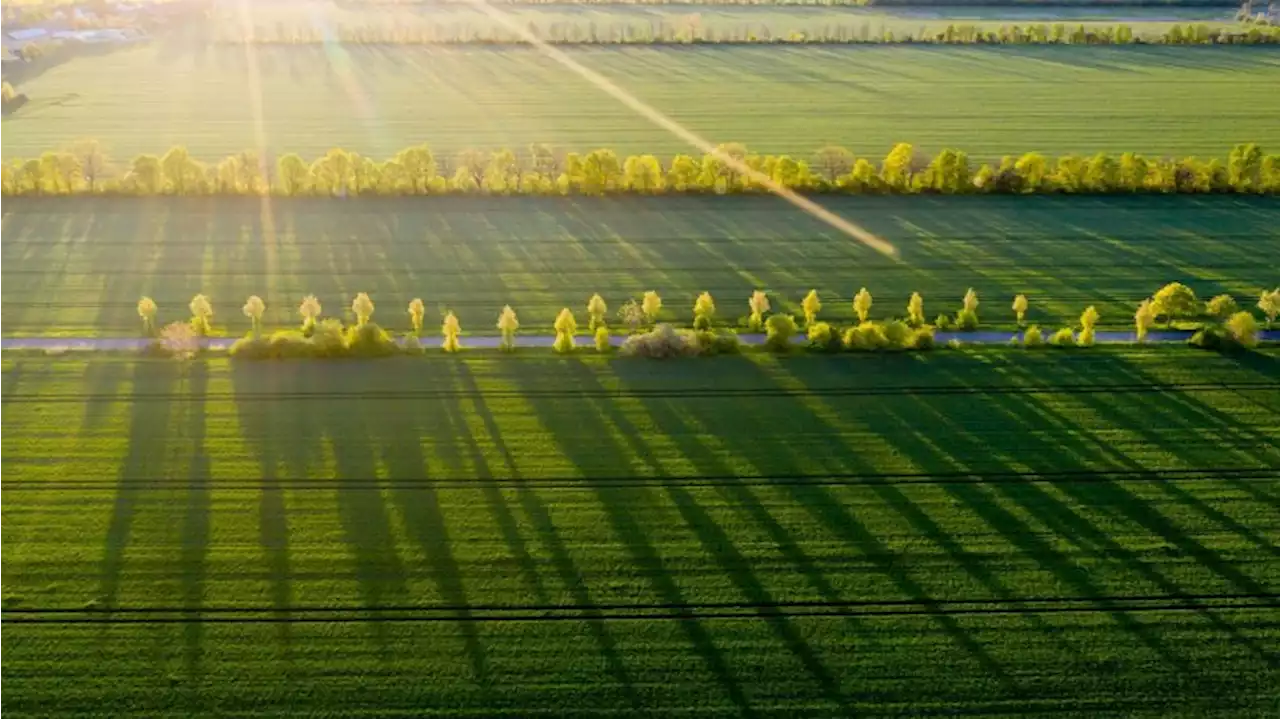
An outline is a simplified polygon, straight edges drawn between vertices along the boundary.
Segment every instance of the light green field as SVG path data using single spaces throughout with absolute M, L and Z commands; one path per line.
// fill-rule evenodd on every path
M 756 288 L 769 291 L 775 311 L 800 312 L 799 302 L 811 288 L 820 290 L 824 320 L 852 323 L 851 297 L 864 285 L 874 296 L 873 318 L 901 316 L 912 291 L 923 293 L 927 317 L 956 311 L 967 288 L 979 291 L 984 326 L 1012 328 L 1011 298 L 1021 292 L 1030 297 L 1029 321 L 1051 327 L 1075 324 L 1085 306 L 1096 305 L 1104 326 L 1128 328 L 1138 302 L 1168 282 L 1183 281 L 1205 299 L 1226 292 L 1250 308 L 1261 292 L 1280 284 L 1280 274 L 1269 258 L 1280 255 L 1280 200 L 1225 197 L 913 197 L 820 197 L 821 203 L 897 246 L 901 261 L 890 260 L 773 197 L 569 199 L 501 197 L 272 201 L 266 222 L 259 199 L 20 199 L 7 203 L 3 227 L 3 332 L 8 335 L 136 335 L 141 331 L 135 304 L 142 294 L 156 299 L 163 323 L 187 318 L 187 303 L 198 291 L 212 296 L 216 325 L 237 336 L 249 328 L 239 308 L 251 293 L 267 300 L 267 326 L 293 326 L 301 297 L 316 293 L 330 316 L 342 316 L 356 292 L 369 291 L 378 307 L 375 319 L 389 328 L 407 330 L 406 304 L 416 296 L 426 300 L 430 333 L 446 310 L 456 311 L 465 332 L 491 332 L 502 305 L 513 305 L 525 330 L 546 332 L 562 306 L 584 313 L 587 299 L 598 291 L 614 309 L 648 289 L 658 290 L 665 300 L 664 318 L 687 325 L 695 295 L 709 290 L 718 301 L 720 321 L 731 323 L 748 314 L 747 299 Z
M 8 359 L 3 362 L 5 713 L 103 716 L 247 714 L 598 716 L 609 714 L 740 716 L 955 715 L 1262 716 L 1274 705 L 1279 623 L 1280 384 L 1275 352 L 1225 356 L 1176 347 L 1039 354 L 997 349 L 910 357 L 750 358 L 659 362 L 537 356 L 231 365 L 225 361 Z
M 910 141 L 927 153 L 954 146 L 983 161 L 1034 150 L 1055 154 L 1135 151 L 1153 155 L 1223 156 L 1233 143 L 1253 141 L 1280 148 L 1280 94 L 1262 90 L 1280 84 L 1280 51 L 1268 48 L 1100 47 L 787 47 L 597 48 L 568 50 L 572 57 L 713 142 L 739 141 L 760 152 L 808 155 L 824 144 L 837 143 L 879 160 L 895 142 Z M 32 104 L 2 121 L 4 157 L 33 156 L 83 137 L 97 137 L 120 159 L 185 143 L 196 157 L 210 161 L 246 149 L 265 147 L 271 154 L 292 150 L 313 158 L 336 145 L 378 158 L 423 141 L 447 155 L 466 147 L 522 149 L 534 141 L 571 149 L 613 148 L 622 153 L 652 152 L 667 156 L 690 148 L 533 49 L 389 47 L 207 47 L 174 40 L 97 57 L 75 59 L 19 85 Z

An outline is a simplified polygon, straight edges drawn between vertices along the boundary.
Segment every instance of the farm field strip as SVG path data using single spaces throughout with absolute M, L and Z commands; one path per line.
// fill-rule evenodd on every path
M 928 153 L 952 146 L 980 162 L 1029 151 L 1057 154 L 1133 151 L 1156 156 L 1219 155 L 1236 141 L 1280 145 L 1273 117 L 1280 113 L 1280 99 L 1253 89 L 1273 85 L 1280 74 L 1280 50 L 1267 48 L 1071 47 L 786 47 L 598 48 L 566 49 L 576 59 L 713 142 L 743 142 L 753 151 L 807 157 L 822 144 L 843 144 L 859 155 L 880 159 L 895 142 L 911 142 Z M 35 157 L 86 136 L 98 138 L 118 161 L 184 144 L 200 160 L 214 160 L 248 149 L 316 157 L 335 146 L 381 158 L 423 141 L 447 157 L 465 148 L 522 150 L 534 141 L 582 151 L 608 146 L 622 154 L 653 153 L 668 157 L 691 149 L 530 48 L 338 47 L 336 56 L 321 47 L 258 47 L 251 55 L 261 91 L 261 114 L 248 94 L 250 65 L 244 49 L 177 40 L 68 62 L 20 84 L 32 103 L 4 121 L 3 151 L 7 157 Z M 343 121 L 313 111 L 316 107 L 355 107 Z M 1187 97 L 1198 99 L 1175 114 L 1157 111 Z M 138 79 L 125 85 L 111 81 L 121 75 Z
M 746 315 L 746 300 L 753 289 L 769 290 L 775 311 L 798 312 L 800 298 L 813 287 L 823 296 L 823 320 L 851 323 L 851 296 L 863 285 L 874 295 L 873 318 L 901 315 L 911 291 L 923 293 L 927 317 L 955 310 L 967 287 L 975 287 L 983 301 L 979 311 L 986 327 L 1013 328 L 1010 298 L 1024 292 L 1032 301 L 1028 321 L 1048 326 L 1074 325 L 1085 305 L 1096 305 L 1104 328 L 1129 328 L 1136 303 L 1170 280 L 1186 282 L 1205 298 L 1226 292 L 1250 308 L 1260 292 L 1280 283 L 1280 277 L 1262 259 L 1280 251 L 1280 200 L 1238 198 L 820 198 L 822 203 L 898 246 L 903 262 L 892 263 L 771 198 L 584 199 L 436 198 L 340 202 L 274 199 L 271 223 L 264 227 L 259 203 L 230 200 L 91 200 L 70 209 L 56 201 L 19 203 L 4 218 L 3 322 L 6 335 L 119 336 L 139 333 L 136 302 L 144 294 L 158 301 L 162 321 L 184 318 L 190 297 L 200 291 L 214 298 L 215 324 L 238 336 L 247 325 L 239 306 L 250 293 L 267 300 L 267 327 L 291 326 L 301 296 L 316 293 L 330 314 L 341 315 L 356 290 L 370 292 L 378 308 L 375 320 L 395 330 L 408 326 L 403 307 L 415 296 L 428 305 L 428 333 L 434 332 L 432 317 L 450 308 L 468 333 L 492 333 L 497 312 L 505 303 L 515 307 L 526 330 L 545 333 L 561 306 L 582 310 L 589 295 L 600 291 L 612 308 L 650 288 L 663 294 L 666 318 L 687 324 L 694 295 L 705 290 L 715 295 L 722 324 Z
M 1275 351 L 1233 356 L 1164 347 L 1037 355 L 996 348 L 913 357 L 744 357 L 673 363 L 531 356 L 288 364 L 5 358 L 3 396 L 6 671 L 10 710 L 193 711 L 213 697 L 224 712 L 287 710 L 262 677 L 287 672 L 292 687 L 329 707 L 357 710 L 356 686 L 377 693 L 380 711 L 421 712 L 423 706 L 491 712 L 492 691 L 521 707 L 562 715 L 587 700 L 594 709 L 703 707 L 699 713 L 781 715 L 801 704 L 821 714 L 849 708 L 992 712 L 1013 701 L 1022 709 L 1092 711 L 1099 693 L 1139 714 L 1200 705 L 1229 713 L 1265 704 L 1280 625 L 1280 439 Z M 829 485 L 778 480 L 840 475 L 888 480 Z M 1062 391 L 1145 384 L 1153 391 L 1128 394 Z M 969 394 L 917 394 L 929 388 L 978 388 Z M 939 661 L 949 666 L 949 682 L 928 681 Z

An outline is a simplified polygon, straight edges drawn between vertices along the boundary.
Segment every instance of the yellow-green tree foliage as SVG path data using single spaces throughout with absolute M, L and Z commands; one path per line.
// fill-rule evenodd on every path
M 307 295 L 302 301 L 299 306 L 299 315 L 303 318 L 302 328 L 305 333 L 309 333 L 315 329 L 316 322 L 322 311 L 322 307 L 317 298 L 313 295 Z
M 459 336 L 461 331 L 459 322 L 455 315 L 451 311 L 446 314 L 442 324 L 442 332 L 444 339 L 442 346 L 445 352 L 457 352 L 460 348 Z
M 371 299 L 367 293 L 361 292 L 353 299 L 351 310 L 357 319 L 357 326 L 362 326 L 368 322 L 374 312 L 374 305 Z
M 908 320 L 911 325 L 918 327 L 925 324 L 925 318 L 923 300 L 922 296 L 917 292 L 913 292 L 909 300 L 907 308 Z
M 1156 314 L 1154 302 L 1149 298 L 1143 300 L 1135 312 L 1134 318 L 1137 342 L 1141 342 L 1145 341 L 1148 332 L 1155 323 L 1156 319 Z
M 1094 306 L 1088 306 L 1081 316 L 1080 322 L 1082 330 L 1078 338 L 1078 345 L 1088 347 L 1094 345 L 1095 331 L 1095 327 L 1101 316 Z
M 500 345 L 501 349 L 509 351 L 514 349 L 514 336 L 519 327 L 519 323 L 515 311 L 508 305 L 503 308 L 496 326 L 500 332 L 502 337 Z
M 657 292 L 651 290 L 645 292 L 642 299 L 642 309 L 648 322 L 655 323 L 662 306 L 662 300 Z
M 750 297 L 748 302 L 750 311 L 749 324 L 753 331 L 760 331 L 763 325 L 763 314 L 770 310 L 770 304 L 766 294 L 762 291 L 756 289 Z
M 139 316 L 142 318 L 145 336 L 152 336 L 155 332 L 155 317 L 157 310 L 157 305 L 150 297 L 144 296 L 138 301 L 137 308 Z
M 864 286 L 855 296 L 853 303 L 853 309 L 860 323 L 868 321 L 869 314 L 872 307 L 873 301 L 871 294 Z
M 251 295 L 247 300 L 242 310 L 245 315 L 251 319 L 253 332 L 257 334 L 261 332 L 261 323 L 262 317 L 265 311 L 265 303 L 258 295 Z
M 571 310 L 563 308 L 555 320 L 554 325 L 556 336 L 553 347 L 557 353 L 567 353 L 573 351 L 575 344 L 574 335 L 577 329 L 576 320 Z
M 589 329 L 594 332 L 596 329 L 605 325 L 605 317 L 607 313 L 607 306 L 603 298 L 597 292 L 589 300 L 587 304 L 587 310 L 589 317 Z
M 804 314 L 806 326 L 813 325 L 821 309 L 822 305 L 816 289 L 811 289 L 802 302 L 802 309 Z
M 1280 315 L 1280 288 L 1276 288 L 1271 291 L 1261 293 L 1257 306 L 1263 313 L 1267 320 L 1268 326 L 1273 323 L 1277 315 Z
M 1250 312 L 1241 311 L 1234 314 L 1226 321 L 1225 326 L 1235 340 L 1244 347 L 1255 347 L 1258 341 L 1257 334 L 1259 329 L 1257 321 Z
M 1027 297 L 1023 294 L 1019 294 L 1014 298 L 1012 306 L 1018 325 L 1022 325 L 1029 305 Z
M 198 294 L 188 303 L 192 318 L 190 322 L 192 330 L 199 336 L 208 336 L 211 332 L 211 322 L 214 312 L 210 301 L 204 294 Z
M 415 335 L 420 334 L 423 326 L 425 313 L 425 306 L 423 302 L 420 298 L 413 298 L 408 305 L 408 314 L 410 315 L 412 328 Z

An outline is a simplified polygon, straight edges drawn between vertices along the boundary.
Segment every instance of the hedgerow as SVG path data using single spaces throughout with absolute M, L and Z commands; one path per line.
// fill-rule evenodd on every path
M 701 156 L 677 155 L 665 164 L 652 154 L 621 158 L 610 149 L 560 155 L 544 144 L 531 145 L 526 153 L 468 150 L 451 159 L 437 158 L 426 144 L 407 148 L 382 162 L 339 148 L 309 162 L 294 153 L 272 159 L 243 151 L 211 165 L 195 160 L 185 148 L 177 145 L 162 156 L 142 155 L 121 167 L 110 162 L 98 143 L 84 140 L 69 150 L 44 152 L 39 159 L 13 160 L 0 166 L 0 194 L 7 196 L 118 195 L 339 197 L 445 195 L 575 195 L 765 194 L 779 187 L 806 194 L 989 194 L 1280 193 L 1280 155 L 1266 154 L 1257 144 L 1237 144 L 1224 160 L 1149 158 L 1136 154 L 1046 157 L 1034 152 L 975 167 L 964 152 L 946 149 L 931 158 L 920 155 L 912 145 L 900 142 L 877 164 L 835 145 L 818 149 L 810 158 L 756 154 L 737 143 L 724 144 Z M 651 323 L 661 305 L 655 296 L 652 308 L 647 299 L 643 308 Z

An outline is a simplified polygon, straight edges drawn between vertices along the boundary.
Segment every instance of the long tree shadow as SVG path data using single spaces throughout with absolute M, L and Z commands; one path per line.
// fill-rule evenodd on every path
M 555 436 L 559 449 L 586 475 L 603 470 L 602 461 L 607 461 L 609 475 L 621 477 L 632 475 L 633 471 L 629 457 L 635 456 L 648 461 L 650 473 L 662 474 L 661 467 L 654 465 L 647 452 L 634 453 L 617 441 L 611 432 L 602 428 L 594 437 L 590 446 L 580 441 L 579 430 L 584 426 L 599 426 L 607 422 L 624 431 L 636 431 L 609 403 L 586 397 L 570 402 L 563 398 L 546 397 L 534 392 L 527 395 L 527 401 L 544 426 Z M 610 487 L 596 485 L 594 490 L 614 533 L 630 553 L 632 562 L 651 583 L 653 591 L 667 605 L 682 607 L 690 604 L 657 550 L 649 540 L 635 512 L 653 502 L 645 489 L 624 486 Z M 720 687 L 741 714 L 754 717 L 756 712 L 718 647 L 703 625 L 691 613 L 679 623 L 694 650 L 702 659 Z M 561 367 L 576 378 L 587 372 L 578 360 L 564 359 Z M 540 389 L 521 376 L 527 390 Z M 590 409 L 590 414 L 582 412 L 584 403 Z
M 519 482 L 515 489 L 521 509 L 533 524 L 557 574 L 560 582 L 587 619 L 586 624 L 603 656 L 609 672 L 621 688 L 629 705 L 639 711 L 642 703 L 615 643 L 565 542 L 554 525 L 548 509 L 535 490 L 525 485 L 514 456 L 504 439 L 502 432 L 466 361 L 456 364 L 457 380 L 462 392 L 471 398 L 472 409 L 481 420 L 490 441 L 501 456 L 507 475 Z M 526 573 L 532 573 L 530 580 L 540 601 L 549 602 L 535 564 L 522 543 L 519 549 L 512 547 Z M 488 499 L 491 507 L 497 502 L 503 502 L 502 514 L 509 515 L 499 490 L 486 488 L 485 493 L 497 495 Z M 484 463 L 484 474 L 491 476 L 488 465 Z M 469 445 L 475 446 L 474 436 L 469 435 Z M 477 457 L 477 467 L 481 467 L 481 459 Z M 500 520 L 504 525 L 508 520 Z
M 164 479 L 174 389 L 180 374 L 180 366 L 173 362 L 138 359 L 133 364 L 127 453 L 121 463 L 112 515 L 105 539 L 100 575 L 100 598 L 104 608 L 111 609 L 116 605 L 128 544 L 139 503 L 144 493 L 143 483 Z
M 1106 400 L 1105 396 L 1081 393 L 1076 399 L 1110 424 L 1121 426 L 1141 437 L 1144 442 L 1194 469 L 1218 470 L 1223 454 L 1233 454 L 1244 460 L 1244 464 L 1269 468 L 1280 466 L 1280 450 L 1272 444 L 1273 439 L 1216 409 L 1189 393 L 1154 391 L 1140 395 L 1142 404 L 1127 415 L 1125 408 Z M 1280 546 L 1262 534 L 1248 527 L 1173 483 L 1157 481 L 1156 486 L 1172 498 L 1275 556 L 1280 556 Z M 1120 356 L 1108 367 L 1113 376 L 1134 384 L 1152 384 L 1155 379 Z M 1276 506 L 1276 500 L 1251 482 L 1234 478 L 1225 471 L 1217 480 L 1249 495 L 1262 505 Z M 1093 438 L 1099 449 L 1121 464 L 1136 469 L 1145 468 L 1108 443 Z M 1214 441 L 1201 449 L 1182 439 L 1183 435 L 1211 431 Z M 1086 384 L 1089 378 L 1076 372 L 1065 362 L 1062 374 L 1080 377 Z M 1160 432 L 1156 428 L 1176 430 L 1175 436 Z
M 805 509 L 829 532 L 854 549 L 892 582 L 903 595 L 929 608 L 936 608 L 939 598 L 930 596 L 925 587 L 896 559 L 896 553 L 860 521 L 828 488 L 815 483 L 788 481 L 779 483 L 797 504 Z M 759 411 L 751 406 L 748 397 L 745 405 L 714 411 L 705 402 L 691 401 L 685 407 L 703 426 L 720 427 L 731 421 L 734 429 L 717 434 L 726 451 L 759 467 L 777 467 L 780 453 L 788 452 L 787 448 L 778 443 L 757 441 L 776 432 L 776 427 L 759 419 Z M 985 672 L 1010 690 L 1016 690 L 1008 671 L 953 617 L 935 612 L 934 617 L 943 630 L 981 666 Z M 838 432 L 798 399 L 774 400 L 771 416 L 785 416 L 790 433 L 814 436 L 838 436 Z M 736 362 L 735 377 L 746 378 L 745 385 L 767 392 L 783 389 L 776 378 L 764 372 L 756 362 L 740 358 L 723 358 L 716 362 Z M 849 451 L 836 453 L 822 452 L 823 471 L 834 473 L 876 474 L 877 470 Z
M 352 555 L 353 568 L 363 603 L 375 620 L 370 622 L 380 654 L 388 661 L 392 659 L 388 645 L 388 624 L 380 620 L 380 607 L 404 603 L 408 596 L 405 570 L 397 550 L 379 482 L 369 429 L 378 423 L 373 418 L 364 416 L 358 399 L 342 398 L 333 400 L 312 400 L 281 404 L 295 414 L 315 414 L 321 432 L 333 455 L 336 487 L 334 497 L 345 540 Z M 340 382 L 344 372 L 359 372 L 358 368 L 345 367 L 329 368 L 320 363 L 296 363 L 300 388 L 307 393 L 322 394 L 332 389 L 331 383 Z M 283 417 L 282 421 L 291 422 L 293 417 Z
M 427 571 L 436 583 L 437 590 L 446 604 L 457 609 L 458 627 L 477 682 L 483 686 L 489 685 L 490 679 L 487 656 L 477 629 L 478 624 L 472 621 L 462 577 L 463 571 L 454 556 L 448 529 L 436 488 L 428 481 L 432 474 L 421 449 L 426 435 L 418 420 L 426 413 L 421 405 L 406 401 L 396 405 L 380 400 L 377 417 L 367 416 L 362 419 L 375 434 L 381 459 L 392 487 L 391 496 L 403 519 L 407 530 L 424 554 Z M 451 447 L 458 432 L 466 430 L 454 425 L 451 418 L 435 435 L 441 447 Z M 448 474 L 448 468 L 444 468 L 439 474 Z M 458 461 L 447 462 L 457 468 Z
M 286 383 L 293 375 L 279 367 L 269 365 L 231 362 L 233 388 L 243 439 L 256 453 L 260 469 L 262 485 L 259 500 L 259 543 L 263 550 L 267 573 L 271 581 L 270 593 L 277 636 L 287 664 L 292 658 L 292 623 L 290 619 L 293 600 L 290 572 L 288 519 L 284 491 L 279 485 L 279 468 L 283 459 L 279 448 L 292 444 L 307 447 L 307 435 L 282 437 L 276 433 L 282 429 L 302 429 L 288 426 L 277 407 L 282 400 L 261 398 L 267 392 L 289 393 Z
M 205 446 L 206 423 L 205 408 L 208 383 L 208 367 L 206 361 L 199 359 L 185 366 L 186 397 L 182 400 L 186 417 L 184 442 L 187 446 L 188 459 L 187 488 L 188 499 L 181 537 L 181 565 L 183 607 L 187 621 L 183 623 L 186 673 L 193 701 L 198 705 L 199 697 L 195 690 L 200 683 L 204 625 L 200 611 L 203 601 L 205 567 L 210 543 L 211 479 L 210 459 Z
M 1056 470 L 1082 471 L 1115 466 L 1116 457 L 1108 457 L 1101 442 L 1091 443 L 1080 437 L 1080 428 L 1033 395 L 992 394 L 986 397 L 995 417 L 1003 415 L 1017 431 L 1021 457 L 1051 459 Z M 1001 482 L 991 485 L 1065 539 L 1073 542 L 1083 551 L 1123 562 L 1124 568 L 1172 597 L 1189 593 L 1179 585 L 1044 488 L 1033 483 Z M 1114 482 L 1104 477 L 1086 483 L 1068 480 L 1056 483 L 1054 489 L 1083 506 L 1117 510 L 1140 526 L 1222 574 L 1240 581 L 1247 592 L 1264 592 L 1255 582 L 1232 568 L 1180 530 L 1164 516 Z M 1066 584 L 1075 588 L 1081 596 L 1093 598 L 1104 596 L 1082 567 L 1025 531 L 1009 532 L 1000 515 L 1008 515 L 1004 509 L 985 510 L 991 524 L 1032 556 L 1041 557 Z M 1197 678 L 1194 664 L 1181 656 L 1143 624 L 1124 612 L 1111 612 L 1115 621 L 1187 676 Z M 930 406 L 954 446 L 969 445 L 973 452 L 983 451 L 996 462 L 997 471 L 1017 474 L 1021 468 L 1000 458 L 999 450 Z M 1199 615 L 1264 658 L 1268 653 L 1210 610 L 1201 610 Z M 975 488 L 962 485 L 947 485 L 948 491 L 961 497 Z M 1101 607 L 1113 602 L 1099 599 Z

